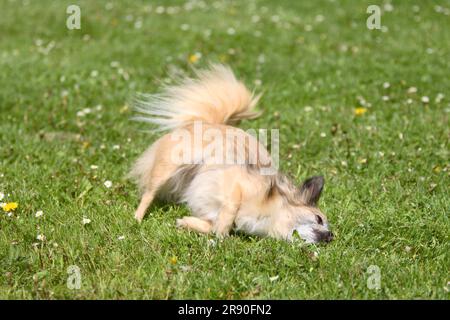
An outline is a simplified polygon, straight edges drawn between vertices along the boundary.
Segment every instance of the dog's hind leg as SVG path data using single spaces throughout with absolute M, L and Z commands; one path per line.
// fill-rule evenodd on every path
M 135 213 L 135 219 L 139 222 L 141 222 L 144 216 L 147 209 L 151 203 L 153 201 L 155 192 L 153 188 L 153 190 L 146 190 L 142 196 L 140 203 Z
M 181 219 L 177 219 L 177 227 L 195 231 L 201 233 L 207 233 L 211 232 L 212 228 L 212 226 L 211 222 L 196 217 L 190 216 L 186 216 Z
M 175 173 L 179 166 L 173 164 L 169 164 L 163 165 L 156 162 L 150 174 L 149 180 L 145 187 L 140 203 L 135 213 L 135 219 L 139 222 L 141 222 L 145 215 L 146 211 L 152 202 L 154 198 L 160 187 L 164 185 Z

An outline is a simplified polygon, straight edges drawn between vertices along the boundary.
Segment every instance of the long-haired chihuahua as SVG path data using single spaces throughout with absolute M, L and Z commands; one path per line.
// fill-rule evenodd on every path
M 333 235 L 329 230 L 326 216 L 316 207 L 324 185 L 324 179 L 320 176 L 309 178 L 299 187 L 277 170 L 266 170 L 274 167 L 272 158 L 265 146 L 255 136 L 231 125 L 241 120 L 254 118 L 259 114 L 254 110 L 259 97 L 250 92 L 243 83 L 237 80 L 230 69 L 222 65 L 212 65 L 208 70 L 196 71 L 196 78 L 183 77 L 173 85 L 165 86 L 161 94 L 153 95 L 142 95 L 136 102 L 136 108 L 142 115 L 139 119 L 156 125 L 157 129 L 166 132 L 143 153 L 133 166 L 130 175 L 136 180 L 143 196 L 135 214 L 136 219 L 141 222 L 148 207 L 156 197 L 173 202 L 186 203 L 193 213 L 176 221 L 178 227 L 202 233 L 213 233 L 220 237 L 229 235 L 231 230 L 244 232 L 251 235 L 266 236 L 291 241 L 296 233 L 307 242 L 332 241 Z

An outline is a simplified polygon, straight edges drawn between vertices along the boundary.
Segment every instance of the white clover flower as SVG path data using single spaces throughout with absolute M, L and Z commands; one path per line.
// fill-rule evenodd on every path
M 167 13 L 171 15 L 175 14 L 179 12 L 179 7 L 168 7 L 166 11 Z
M 417 92 L 417 88 L 415 87 L 410 87 L 407 92 L 410 94 L 416 93 Z
M 272 283 L 273 282 L 279 279 L 279 275 L 275 275 L 277 276 L 270 277 L 269 279 Z
M 440 93 L 438 93 L 435 99 L 436 103 L 440 103 L 443 99 L 445 97 L 444 94 Z M 1 197 L 0 199 L 1 201 Z
M 251 17 L 251 21 L 254 23 L 256 23 L 260 21 L 260 16 L 256 15 L 254 15 Z
M 111 188 L 112 186 L 112 182 L 108 180 L 104 182 L 104 186 L 107 188 Z
M 42 234 L 38 234 L 36 238 L 37 240 L 41 241 L 45 241 L 46 239 L 46 237 Z
M 5 196 L 4 193 L 0 192 L 0 200 L 3 200 Z
M 113 145 L 112 149 L 113 147 L 113 150 L 119 150 L 120 149 L 120 145 Z
M 389 99 L 389 96 L 382 96 L 382 100 L 385 101 L 389 101 L 390 97 Z
M 383 84 L 383 88 L 387 89 L 388 88 L 390 87 L 390 83 L 388 82 L 384 82 Z
M 192 268 L 189 266 L 183 265 L 181 266 L 180 267 L 181 271 L 186 272 L 190 271 Z
M 210 29 L 206 29 L 203 33 L 206 38 L 209 38 L 211 36 L 212 32 L 212 30 Z
M 429 103 L 430 100 L 429 97 L 425 96 L 424 95 L 421 99 L 422 102 L 426 104 Z
M 91 222 L 92 221 L 88 218 L 83 217 L 82 222 L 83 225 L 90 224 Z
M 155 11 L 157 14 L 163 14 L 165 12 L 165 8 L 162 6 L 158 6 Z
M 266 59 L 264 54 L 260 54 L 257 59 L 258 63 L 262 64 L 265 63 Z
M 394 8 L 392 4 L 390 3 L 386 3 L 384 6 L 384 10 L 387 12 L 389 12 L 393 11 Z
M 121 236 L 120 237 L 119 235 L 118 240 L 124 240 L 125 238 L 125 236 L 123 235 Z
M 230 35 L 234 35 L 236 32 L 234 28 L 228 28 L 227 30 L 227 34 Z
M 35 213 L 35 217 L 38 218 L 42 216 L 43 216 L 44 212 L 43 214 L 43 211 L 40 210 Z
M 85 108 L 82 110 L 78 111 L 76 115 L 79 117 L 83 117 L 88 114 L 92 112 L 93 111 L 89 108 Z
M 93 170 L 97 170 L 98 168 L 98 166 L 96 165 L 92 165 L 89 167 Z

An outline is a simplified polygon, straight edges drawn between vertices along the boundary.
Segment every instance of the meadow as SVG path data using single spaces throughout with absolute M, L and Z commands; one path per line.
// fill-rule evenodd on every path
M 450 1 L 287 1 L 252 0 L 246 1 L 100 1 L 0 0 L 0 202 L 0 299 L 449 299 L 450 122 Z M 169 83 L 171 76 L 206 66 L 210 62 L 227 63 L 250 88 L 264 93 L 259 105 L 262 117 L 241 123 L 242 128 L 278 129 L 280 134 L 280 168 L 299 184 L 307 177 L 322 174 L 327 182 L 319 206 L 327 215 L 336 239 L 327 245 L 309 245 L 299 241 L 292 243 L 235 234 L 221 241 L 212 235 L 200 235 L 175 228 L 175 220 L 189 213 L 184 205 L 154 203 L 140 226 L 132 216 L 140 198 L 136 186 L 125 177 L 135 159 L 158 137 L 144 124 L 133 121 L 132 97 L 138 92 L 157 93 L 162 83 Z M 66 7 L 75 4 L 81 8 L 81 29 L 68 30 Z M 381 29 L 367 29 L 367 6 L 376 4 L 381 8 Z

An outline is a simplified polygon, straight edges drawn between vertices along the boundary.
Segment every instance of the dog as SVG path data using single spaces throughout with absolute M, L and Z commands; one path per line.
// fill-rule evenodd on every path
M 141 222 L 149 206 L 156 197 L 167 201 L 187 204 L 193 214 L 176 220 L 177 227 L 205 234 L 212 233 L 219 237 L 227 237 L 232 230 L 262 237 L 270 237 L 291 241 L 299 237 L 308 243 L 328 242 L 333 239 L 326 217 L 317 206 L 324 184 L 324 178 L 320 176 L 310 177 L 299 188 L 286 176 L 276 170 L 268 175 L 262 171 L 273 164 L 271 156 L 265 146 L 252 135 L 234 126 L 239 120 L 256 118 L 260 113 L 254 110 L 260 96 L 250 92 L 235 76 L 229 67 L 215 63 L 206 69 L 195 71 L 195 78 L 183 77 L 173 84 L 164 86 L 161 94 L 143 95 L 136 99 L 135 108 L 141 115 L 137 119 L 156 125 L 156 131 L 166 132 L 138 158 L 131 170 L 130 177 L 134 178 L 142 194 L 134 219 Z M 228 158 L 240 160 L 230 162 Z M 211 147 L 213 139 L 215 148 Z

